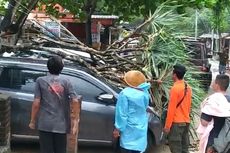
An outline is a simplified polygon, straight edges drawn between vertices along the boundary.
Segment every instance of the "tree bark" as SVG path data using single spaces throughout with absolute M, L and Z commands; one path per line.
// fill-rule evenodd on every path
M 91 28 L 91 24 L 92 22 L 91 17 L 94 12 L 96 7 L 96 2 L 98 1 L 94 0 L 87 0 L 85 6 L 85 12 L 87 17 L 86 18 L 86 26 L 85 24 L 86 30 L 86 45 L 91 47 L 92 45 L 92 37 Z
M 86 15 L 88 16 L 86 22 L 85 26 L 86 28 L 86 45 L 88 46 L 92 46 L 92 40 L 91 25 L 91 15 L 90 14 Z
M 31 11 L 36 5 L 39 0 L 30 0 L 30 3 L 29 1 L 28 6 L 25 6 L 28 8 L 24 9 L 24 11 L 20 16 L 16 23 L 16 26 L 17 24 L 19 31 L 21 29 L 24 24 L 26 20 L 28 15 Z
M 14 12 L 13 10 L 14 10 L 16 5 L 16 1 L 14 0 L 10 0 L 8 6 L 8 7 L 6 11 L 5 15 L 1 23 L 0 28 L 1 31 L 7 31 L 7 29 L 11 24 Z

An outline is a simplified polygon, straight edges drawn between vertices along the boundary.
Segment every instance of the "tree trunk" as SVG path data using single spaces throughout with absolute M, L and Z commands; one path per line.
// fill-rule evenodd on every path
M 92 45 L 92 41 L 91 26 L 91 14 L 88 14 L 87 16 L 86 25 L 85 23 L 86 31 L 86 45 L 91 47 Z
M 0 28 L 1 31 L 7 31 L 7 29 L 11 24 L 13 16 L 14 12 L 13 14 L 16 4 L 16 1 L 14 0 L 10 0 L 8 6 L 8 7 L 5 14 L 4 18 L 1 23 Z
M 30 2 L 27 7 L 24 11 L 26 13 L 22 13 L 16 23 L 16 25 L 17 25 L 19 30 L 21 30 L 21 29 L 25 22 L 28 16 L 28 15 L 31 11 L 36 5 L 39 0 L 30 0 Z
M 7 32 L 11 34 L 16 34 L 20 31 L 26 20 L 28 15 L 30 12 L 34 7 L 37 4 L 38 0 L 30 0 L 28 6 L 24 6 L 27 8 L 23 10 L 18 19 L 16 19 L 16 23 L 12 23 L 13 18 L 15 17 L 16 11 L 18 11 L 18 8 L 21 4 L 21 0 L 15 1 L 16 0 L 11 0 L 9 1 L 8 10 L 7 8 L 6 13 L 2 22 L 1 21 L 0 30 L 3 31 Z
M 87 15 L 86 22 L 86 44 L 91 47 L 92 45 L 92 41 L 91 26 L 91 16 L 94 12 L 96 8 L 96 4 L 97 0 L 86 0 L 85 9 L 86 17 Z

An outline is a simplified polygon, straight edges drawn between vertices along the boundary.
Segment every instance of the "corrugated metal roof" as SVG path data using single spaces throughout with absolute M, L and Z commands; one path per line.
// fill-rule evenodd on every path
M 212 38 L 212 34 L 201 34 L 203 35 L 199 36 L 201 38 Z M 230 35 L 229 33 L 221 33 L 221 38 L 222 38 L 226 37 Z M 215 39 L 219 39 L 219 35 L 215 34 L 213 34 L 213 38 Z
M 119 17 L 115 15 L 92 15 L 91 18 L 98 19 L 118 19 Z

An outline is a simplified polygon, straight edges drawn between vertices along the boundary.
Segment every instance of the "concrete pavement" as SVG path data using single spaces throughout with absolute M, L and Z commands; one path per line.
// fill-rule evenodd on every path
M 214 81 L 216 77 L 219 73 L 219 61 L 215 58 L 211 58 L 213 59 L 209 59 L 209 63 L 211 64 L 212 78 L 212 83 Z M 229 76 L 230 78 L 230 69 L 227 69 L 225 74 Z M 227 93 L 230 94 L 230 85 L 227 90 Z M 211 89 L 210 91 L 209 89 L 209 93 L 212 93 Z

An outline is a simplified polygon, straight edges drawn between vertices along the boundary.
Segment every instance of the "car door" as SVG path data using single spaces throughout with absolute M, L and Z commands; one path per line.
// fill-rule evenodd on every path
M 73 85 L 77 93 L 78 94 L 83 96 L 81 115 L 80 123 L 79 140 L 80 142 L 107 143 L 111 143 L 112 141 L 112 135 L 114 120 L 114 113 L 115 103 L 113 104 L 108 104 L 110 103 L 100 101 L 97 97 L 102 94 L 109 93 L 107 89 L 107 87 L 103 86 L 101 82 L 87 75 L 81 74 L 83 75 L 77 75 L 73 76 L 65 75 L 71 82 Z
M 31 108 L 34 97 L 34 92 L 35 82 L 38 77 L 46 75 L 46 72 L 43 72 L 30 69 L 26 69 L 18 67 L 2 67 L 1 71 L 0 80 L 0 92 L 4 93 L 10 96 L 11 98 L 11 132 L 13 136 L 21 136 L 36 135 L 36 131 L 34 130 L 29 129 L 28 125 L 30 120 Z

